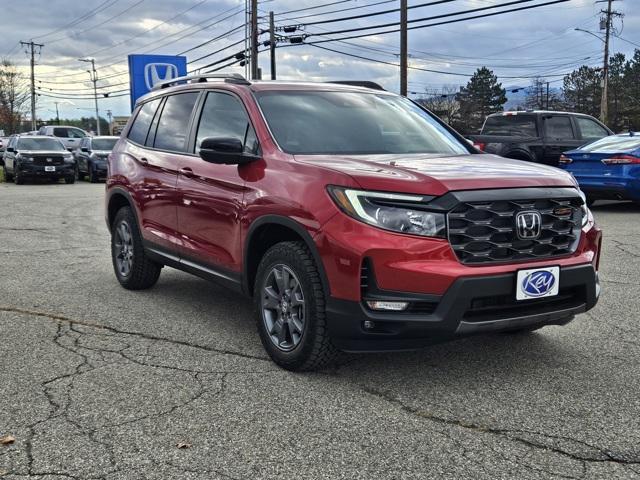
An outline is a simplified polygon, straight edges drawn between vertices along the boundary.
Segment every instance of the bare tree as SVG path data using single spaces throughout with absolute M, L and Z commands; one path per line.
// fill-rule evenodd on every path
M 445 86 L 439 90 L 427 91 L 423 97 L 415 101 L 424 106 L 450 125 L 454 123 L 460 111 L 460 104 L 457 97 L 460 88 L 453 86 Z
M 24 76 L 16 67 L 13 63 L 5 58 L 0 64 L 0 129 L 4 129 L 6 133 L 14 133 L 18 132 L 24 115 L 27 110 L 30 99 L 30 94 L 27 82 Z

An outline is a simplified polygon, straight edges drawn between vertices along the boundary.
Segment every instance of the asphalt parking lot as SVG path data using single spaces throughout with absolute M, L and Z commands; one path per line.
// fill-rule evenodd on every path
M 523 336 L 494 335 L 466 339 L 413 353 L 358 356 L 337 370 L 311 374 L 294 374 L 279 369 L 267 359 L 258 338 L 246 299 L 184 273 L 165 268 L 155 289 L 142 292 L 124 291 L 112 273 L 102 202 L 104 187 L 83 182 L 73 185 L 0 185 L 0 438 L 9 434 L 16 440 L 0 447 L 0 477 L 8 479 L 192 479 L 332 478 L 358 479 L 475 478 L 640 478 L 640 346 L 638 321 L 640 308 L 640 207 L 618 202 L 594 207 L 594 214 L 606 233 L 601 270 L 603 293 L 598 307 L 565 327 L 551 327 Z

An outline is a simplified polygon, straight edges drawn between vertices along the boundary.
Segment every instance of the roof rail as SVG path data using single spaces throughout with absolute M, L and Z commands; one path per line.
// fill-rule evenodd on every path
M 173 79 L 157 83 L 153 88 L 152 91 L 163 89 L 183 83 L 201 83 L 206 82 L 210 79 L 215 79 L 222 80 L 227 83 L 230 83 L 246 85 L 250 85 L 250 82 L 246 80 L 243 76 L 237 73 L 232 73 L 230 74 L 208 74 L 185 76 L 174 78 Z
M 340 81 L 330 81 L 324 83 L 329 83 L 347 85 L 367 88 L 377 90 L 385 91 L 385 89 L 379 84 L 375 82 L 363 80 L 364 81 L 354 80 L 344 80 Z

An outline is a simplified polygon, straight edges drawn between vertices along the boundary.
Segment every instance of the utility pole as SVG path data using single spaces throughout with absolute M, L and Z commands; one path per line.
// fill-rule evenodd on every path
M 408 11 L 407 0 L 400 0 L 400 21 L 401 25 L 400 42 L 400 94 L 403 96 L 407 96 L 408 90 L 408 34 L 407 36 Z
M 251 0 L 251 69 L 251 79 L 255 80 L 259 79 L 258 68 L 258 4 L 258 0 Z
M 96 132 L 99 137 L 101 134 L 100 121 L 98 105 L 97 82 L 98 81 L 97 72 L 95 66 L 95 58 L 82 58 L 77 60 L 84 62 L 91 63 L 91 70 L 88 70 L 94 87 L 94 100 L 95 104 L 96 124 Z
M 56 121 L 57 125 L 60 125 L 59 108 L 58 106 L 60 102 L 56 101 L 54 102 L 56 109 Z
M 275 33 L 274 12 L 270 10 L 269 15 L 269 29 L 270 37 L 269 41 L 270 49 L 270 68 L 271 80 L 276 80 L 276 46 Z
M 31 108 L 32 126 L 32 130 L 37 130 L 36 103 L 35 75 L 35 50 L 37 46 L 41 50 L 44 46 L 44 44 L 35 44 L 32 40 L 29 42 L 20 41 L 20 45 L 29 47 L 30 51 L 30 65 L 31 71 L 30 75 L 31 85 Z
M 109 135 L 113 135 L 113 131 L 112 116 L 112 112 L 109 108 L 107 111 L 107 115 L 109 122 Z
M 604 55 L 602 86 L 601 108 L 600 111 L 600 120 L 606 124 L 608 115 L 608 88 L 609 66 L 609 52 L 610 38 L 612 27 L 612 21 L 614 17 L 622 17 L 621 13 L 612 10 L 612 4 L 614 0 L 602 0 L 596 3 L 607 3 L 607 10 L 601 10 L 601 13 L 605 15 L 605 26 Z
M 548 80 L 546 83 L 546 110 L 549 110 L 549 99 L 550 87 L 550 83 Z

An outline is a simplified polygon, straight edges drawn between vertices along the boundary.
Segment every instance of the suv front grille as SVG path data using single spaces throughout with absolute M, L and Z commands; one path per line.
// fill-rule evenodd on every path
M 555 257 L 571 254 L 576 250 L 580 237 L 582 217 L 581 198 L 554 198 L 519 200 L 503 200 L 460 203 L 448 213 L 448 234 L 450 243 L 461 263 L 470 264 L 511 261 Z M 538 211 L 542 218 L 540 235 L 536 239 L 522 240 L 518 237 L 516 230 L 516 214 L 525 211 Z
M 37 155 L 33 157 L 34 159 L 33 164 L 39 166 L 61 165 L 65 162 L 62 156 L 54 155 Z M 46 160 L 51 158 L 51 161 Z

